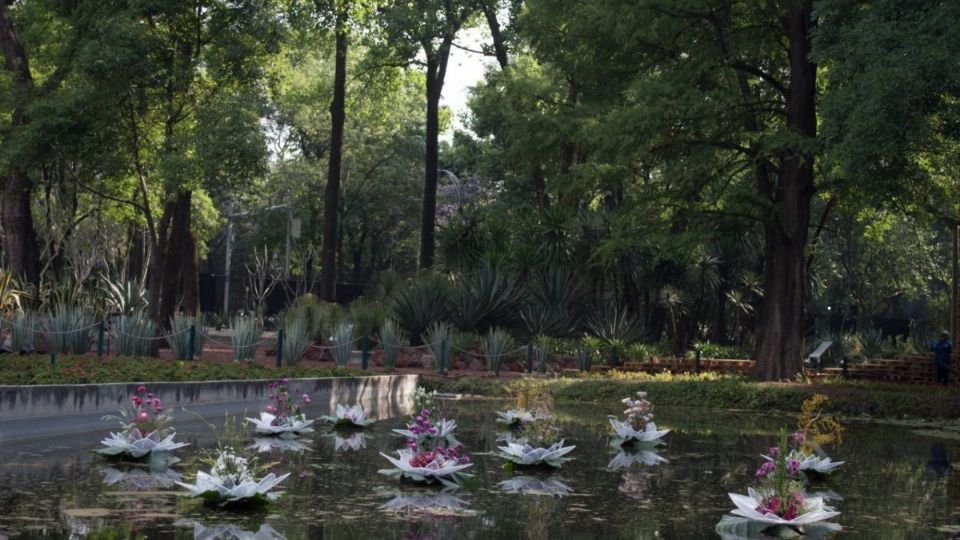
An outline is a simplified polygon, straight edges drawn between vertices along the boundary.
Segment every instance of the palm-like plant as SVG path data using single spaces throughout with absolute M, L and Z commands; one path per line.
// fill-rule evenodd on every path
M 133 281 L 117 282 L 112 281 L 105 276 L 100 279 L 103 284 L 106 300 L 107 308 L 111 313 L 130 314 L 142 310 L 147 306 L 147 292 L 141 283 Z
M 608 353 L 609 362 L 613 365 L 618 365 L 622 353 L 626 346 L 640 338 L 642 331 L 642 324 L 624 308 L 622 309 L 612 304 L 605 304 L 603 308 L 599 311 L 588 321 L 587 326 L 591 334 L 597 338 Z
M 384 360 L 385 366 L 389 369 L 395 369 L 397 358 L 402 345 L 403 337 L 403 333 L 397 322 L 392 319 L 386 319 L 380 329 L 379 340 L 384 353 Z
M 457 281 L 452 294 L 450 320 L 459 330 L 483 332 L 494 326 L 507 324 L 512 316 L 518 293 L 508 274 L 502 268 L 486 262 L 480 268 Z
M 509 332 L 502 328 L 492 328 L 486 336 L 482 339 L 481 343 L 488 370 L 495 375 L 498 375 L 501 366 L 510 349 L 512 348 L 513 340 Z
M 584 297 L 580 283 L 573 273 L 561 267 L 552 267 L 535 277 L 527 290 L 527 298 L 520 311 L 520 315 L 528 332 L 532 335 L 548 335 L 558 337 L 564 337 L 575 333 L 581 325 L 583 314 Z
M 448 313 L 449 281 L 443 276 L 436 274 L 424 273 L 412 280 L 403 288 L 399 290 L 395 296 L 392 308 L 393 314 L 399 325 L 411 338 L 415 345 L 420 343 L 420 338 L 432 324 L 438 321 Z
M 433 357 L 433 364 L 438 373 L 445 374 L 448 368 L 447 364 L 449 359 L 452 346 L 452 333 L 450 325 L 444 322 L 437 321 L 433 323 L 427 330 L 423 337 Z
M 680 320 L 682 316 L 686 314 L 686 309 L 681 291 L 675 287 L 670 285 L 666 285 L 660 291 L 658 298 L 658 303 L 667 313 L 671 338 L 673 342 L 674 353 L 681 357 L 683 353 L 681 341 L 680 328 Z
M 115 334 L 116 351 L 119 356 L 149 356 L 153 354 L 153 347 L 157 332 L 157 325 L 143 311 L 139 310 L 119 316 L 112 326 L 111 333 Z
M 195 317 L 177 312 L 170 320 L 170 330 L 162 332 L 176 359 L 181 360 L 190 360 L 201 357 L 209 331 L 206 326 L 206 317 L 202 314 Z M 191 352 L 191 328 L 193 328 L 193 343 Z

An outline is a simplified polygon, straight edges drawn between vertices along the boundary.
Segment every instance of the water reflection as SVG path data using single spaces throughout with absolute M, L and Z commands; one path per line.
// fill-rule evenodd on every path
M 439 515 L 463 515 L 469 512 L 467 508 L 469 504 L 459 496 L 459 490 L 444 490 L 440 491 L 432 490 L 418 490 L 416 491 L 395 491 L 391 499 L 379 507 L 382 511 L 397 513 L 421 513 Z
M 334 450 L 337 452 L 355 452 L 366 448 L 368 439 L 372 437 L 362 432 L 357 431 L 345 437 L 340 433 L 335 431 L 330 434 L 334 442 Z
M 249 450 L 254 450 L 259 453 L 280 452 L 302 453 L 311 449 L 305 440 L 297 438 L 263 437 L 259 437 L 254 439 L 253 443 L 246 447 Z
M 562 497 L 570 494 L 572 490 L 559 476 L 552 476 L 543 478 L 525 475 L 511 478 L 498 483 L 498 486 L 506 492 L 513 493 L 531 495 L 543 495 L 557 497 Z
M 250 530 L 234 524 L 224 523 L 220 523 L 213 525 L 207 525 L 197 522 L 178 522 L 179 525 L 192 525 L 193 529 L 193 536 L 194 540 L 286 540 L 286 537 L 267 524 L 261 524 L 257 530 Z
M 126 470 L 121 470 L 111 467 L 101 466 L 98 470 L 103 476 L 103 481 L 106 485 L 121 488 L 128 491 L 146 491 L 160 489 L 168 489 L 174 487 L 175 483 L 182 480 L 182 476 L 176 471 L 172 469 L 156 470 L 134 468 Z
M 607 469 L 613 471 L 625 469 L 637 465 L 654 466 L 663 463 L 668 463 L 667 459 L 660 456 L 657 452 L 649 450 L 644 450 L 632 452 L 622 450 L 607 464 Z

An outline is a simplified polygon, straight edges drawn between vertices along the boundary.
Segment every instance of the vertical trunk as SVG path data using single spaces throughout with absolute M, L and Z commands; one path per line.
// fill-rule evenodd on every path
M 496 2 L 485 0 L 481 2 L 481 6 L 488 24 L 492 39 L 496 58 L 502 70 L 508 66 L 508 56 L 506 44 L 502 34 L 500 25 L 496 15 Z
M 158 318 L 158 322 L 164 326 L 168 325 L 170 319 L 175 313 L 180 304 L 180 285 L 184 274 L 185 260 L 188 256 L 189 238 L 191 233 L 190 214 L 192 194 L 190 191 L 181 191 L 176 197 L 170 222 L 169 233 L 164 244 L 164 252 L 161 263 L 160 297 Z
M 0 174 L 4 184 L 2 195 L 2 222 L 4 234 L 3 238 L 8 270 L 13 274 L 35 284 L 39 284 L 40 274 L 40 255 L 31 210 L 32 182 L 23 167 L 21 160 L 13 159 L 13 164 Z M 23 110 L 34 86 L 26 54 L 9 14 L 6 2 L 0 2 L 0 47 L 3 53 L 5 69 L 10 72 L 14 89 L 17 94 L 17 104 L 12 114 L 11 123 L 15 131 L 29 122 Z
M 545 180 L 543 167 L 541 163 L 538 163 L 533 166 L 531 173 L 531 180 L 537 201 L 538 210 L 541 217 L 549 206 L 549 199 L 546 192 Z
M 337 224 L 340 189 L 343 136 L 345 117 L 345 98 L 346 68 L 348 44 L 347 39 L 347 6 L 343 6 L 337 15 L 334 93 L 330 108 L 331 120 L 331 134 L 327 181 L 324 196 L 324 222 L 321 261 L 322 272 L 321 293 L 323 300 L 332 302 L 336 299 L 337 251 Z
M 784 156 L 777 189 L 772 198 L 778 210 L 764 225 L 765 240 L 764 295 L 757 337 L 757 362 L 753 375 L 764 380 L 790 379 L 802 370 L 804 304 L 806 280 L 806 252 L 811 202 L 814 186 L 813 155 L 794 152 Z M 784 21 L 790 44 L 790 91 L 787 101 L 787 127 L 803 136 L 813 138 L 816 134 L 815 93 L 816 65 L 810 61 L 811 2 L 807 1 L 792 8 Z M 761 184 L 761 191 L 769 191 Z
M 167 324 L 161 317 L 161 293 L 163 281 L 163 267 L 168 245 L 168 233 L 172 216 L 174 212 L 174 201 L 166 200 L 151 253 L 148 280 L 148 308 L 151 318 L 159 324 L 163 325 Z
M 185 311 L 190 315 L 196 316 L 200 311 L 199 286 L 199 261 L 197 240 L 194 234 L 191 232 L 186 236 L 184 248 L 184 264 L 182 277 L 183 297 L 183 306 Z
M 427 100 L 425 171 L 422 217 L 420 267 L 424 269 L 430 268 L 434 265 L 435 245 L 435 234 L 436 202 L 438 178 L 439 120 L 439 102 L 442 86 L 442 80 L 439 73 L 440 69 L 436 58 L 429 58 L 427 62 L 427 82 L 426 86 Z

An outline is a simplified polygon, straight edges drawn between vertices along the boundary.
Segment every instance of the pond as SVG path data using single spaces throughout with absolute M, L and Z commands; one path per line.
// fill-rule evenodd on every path
M 112 425 L 99 432 L 7 445 L 0 449 L 0 538 L 228 538 L 716 538 L 715 525 L 731 507 L 727 492 L 743 492 L 752 481 L 761 453 L 773 443 L 780 426 L 791 426 L 792 418 L 695 409 L 657 409 L 658 423 L 672 429 L 658 455 L 667 462 L 652 458 L 617 469 L 616 454 L 608 445 L 606 415 L 620 411 L 585 405 L 556 408 L 566 442 L 577 446 L 571 462 L 555 473 L 508 473 L 495 453 L 499 428 L 492 411 L 507 404 L 494 401 L 447 401 L 442 408 L 459 422 L 457 434 L 474 456 L 473 475 L 457 493 L 404 485 L 376 472 L 390 465 L 379 454 L 399 449 L 404 441 L 389 430 L 403 425 L 400 413 L 364 433 L 347 433 L 340 437 L 321 429 L 312 435 L 301 453 L 274 451 L 262 455 L 278 472 L 294 472 L 283 484 L 286 495 L 263 512 L 252 515 L 215 510 L 179 496 L 172 481 L 195 471 L 197 449 L 215 444 L 212 432 L 199 421 L 185 422 L 178 411 L 178 439 L 190 443 L 169 470 L 148 471 L 104 461 L 89 453 Z M 960 532 L 960 442 L 913 434 L 904 427 L 849 422 L 842 445 L 830 454 L 849 463 L 843 476 L 822 487 L 843 497 L 832 504 L 841 512 L 839 538 L 905 539 L 952 538 Z

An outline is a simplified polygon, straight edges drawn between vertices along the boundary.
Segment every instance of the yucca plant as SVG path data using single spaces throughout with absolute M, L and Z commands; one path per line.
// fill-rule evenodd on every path
M 398 355 L 402 346 L 403 337 L 403 333 L 400 327 L 396 321 L 392 319 L 386 319 L 381 327 L 379 335 L 379 340 L 384 353 L 384 359 L 385 367 L 389 369 L 395 369 Z
M 352 355 L 355 330 L 354 325 L 344 321 L 334 326 L 331 336 L 331 353 L 335 363 L 339 368 L 348 365 Z
M 157 325 L 142 311 L 134 311 L 134 312 L 117 317 L 110 332 L 114 335 L 117 356 L 149 356 L 153 354 L 153 342 L 157 333 Z
M 112 313 L 130 314 L 144 309 L 147 304 L 147 292 L 143 285 L 135 281 L 117 282 L 112 281 L 105 275 L 102 279 L 103 287 L 106 294 L 106 301 L 107 307 Z
M 47 342 L 52 352 L 59 354 L 72 354 L 81 355 L 87 353 L 90 348 L 91 340 L 91 330 L 94 325 L 94 316 L 80 307 L 61 303 L 54 306 L 53 310 L 42 318 L 42 324 Z
M 501 328 L 492 328 L 481 342 L 488 371 L 495 375 L 499 374 L 500 368 L 506 356 L 513 345 L 513 340 L 509 332 Z
M 177 312 L 170 320 L 170 330 L 162 332 L 176 359 L 181 360 L 190 360 L 201 357 L 208 334 L 205 315 L 201 314 L 195 317 Z M 195 327 L 192 357 L 190 349 L 190 327 Z
M 31 352 L 35 350 L 36 346 L 36 335 L 38 332 L 39 322 L 35 313 L 31 311 L 18 311 L 14 316 L 10 330 L 11 348 L 14 352 Z
M 428 273 L 418 276 L 395 294 L 392 310 L 394 316 L 401 327 L 410 337 L 414 345 L 418 345 L 421 337 L 431 325 L 446 315 L 449 296 L 449 281 L 443 276 Z
M 546 362 L 549 354 L 552 348 L 552 342 L 548 336 L 540 335 L 535 338 L 534 343 L 534 353 L 537 364 L 537 372 L 541 374 L 546 374 Z
M 232 344 L 234 351 L 234 359 L 237 361 L 254 359 L 256 347 L 261 336 L 262 328 L 259 318 L 255 316 L 236 316 L 231 319 L 232 337 Z
M 591 368 L 593 357 L 593 350 L 586 344 L 580 344 L 576 349 L 575 353 L 580 372 L 588 372 Z
M 441 374 L 445 374 L 448 368 L 447 364 L 449 359 L 452 346 L 452 333 L 450 325 L 441 321 L 437 321 L 430 325 L 423 337 L 433 357 L 433 365 L 437 372 Z
M 354 331 L 356 336 L 366 336 L 371 337 L 377 335 L 387 316 L 386 309 L 379 303 L 357 300 L 350 305 L 348 318 L 354 325 Z
M 585 302 L 581 284 L 576 276 L 566 268 L 552 267 L 537 276 L 527 288 L 527 297 L 520 311 L 520 315 L 528 332 L 534 335 L 544 334 L 557 337 L 571 336 L 580 328 L 583 320 L 582 307 Z
M 288 365 L 293 365 L 297 364 L 306 352 L 310 345 L 310 337 L 306 321 L 301 318 L 288 317 L 282 319 L 280 328 L 283 330 L 283 340 L 281 348 L 281 356 Z
M 620 309 L 613 305 L 608 304 L 591 318 L 587 325 L 590 333 L 599 339 L 608 354 L 608 361 L 613 366 L 619 365 L 622 353 L 628 345 L 639 338 L 642 332 L 641 324 L 625 309 Z
M 483 332 L 494 326 L 508 325 L 513 317 L 515 303 L 518 297 L 518 292 L 510 277 L 504 270 L 490 263 L 485 264 L 457 282 L 452 294 L 450 320 L 459 330 Z

